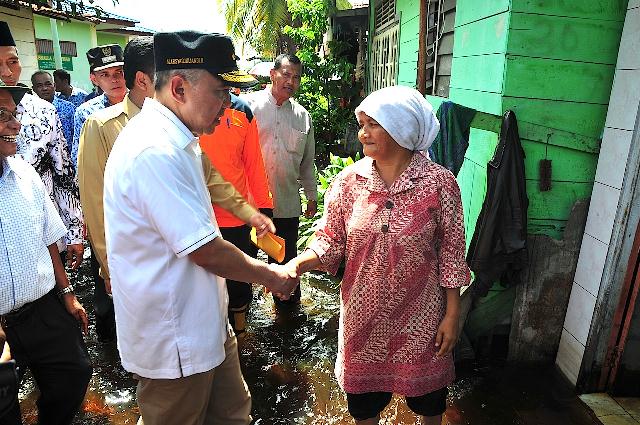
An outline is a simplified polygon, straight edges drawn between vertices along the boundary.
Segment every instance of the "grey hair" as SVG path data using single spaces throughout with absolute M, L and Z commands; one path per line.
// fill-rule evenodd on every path
M 209 72 L 203 69 L 202 69 L 176 69 L 172 70 L 157 71 L 155 74 L 155 89 L 158 91 L 163 87 L 175 76 L 180 76 L 190 83 L 194 84 L 202 77 L 203 73 Z

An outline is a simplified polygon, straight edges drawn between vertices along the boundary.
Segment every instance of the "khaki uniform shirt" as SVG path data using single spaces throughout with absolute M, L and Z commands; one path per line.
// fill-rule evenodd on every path
M 314 169 L 315 143 L 313 126 L 310 115 L 307 110 L 294 99 L 289 99 L 279 107 L 271 92 L 271 85 L 264 90 L 250 93 L 241 97 L 250 105 L 257 121 L 259 138 L 270 190 L 273 196 L 274 210 L 274 218 L 289 218 L 301 216 L 300 186 L 304 189 L 305 196 L 309 200 L 317 200 L 317 186 Z
M 100 265 L 102 278 L 110 278 L 107 261 L 104 222 L 103 193 L 105 165 L 116 139 L 128 121 L 136 115 L 141 110 L 130 100 L 128 94 L 121 103 L 96 112 L 88 118 L 82 129 L 79 142 L 78 159 L 78 177 L 81 199 L 88 236 L 91 242 L 93 250 Z M 205 179 L 211 198 L 211 202 L 229 211 L 245 222 L 249 221 L 250 217 L 258 212 L 236 190 L 231 184 L 224 180 L 220 174 L 212 166 L 207 156 L 202 154 L 202 162 Z

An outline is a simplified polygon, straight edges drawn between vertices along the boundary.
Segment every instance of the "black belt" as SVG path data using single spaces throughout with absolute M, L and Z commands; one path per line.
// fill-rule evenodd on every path
M 29 302 L 18 308 L 4 315 L 0 315 L 0 323 L 3 329 L 6 329 L 19 324 L 27 318 L 28 318 L 33 311 L 36 305 L 43 300 L 48 296 L 55 296 L 55 288 L 40 298 L 32 302 Z

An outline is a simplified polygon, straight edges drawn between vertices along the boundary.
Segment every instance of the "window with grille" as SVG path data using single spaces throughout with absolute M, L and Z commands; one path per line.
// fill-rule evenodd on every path
M 431 0 L 428 2 L 427 27 L 426 93 L 442 97 L 448 97 L 451 75 L 451 67 L 453 55 L 454 24 L 455 18 L 456 0 Z
M 375 4 L 375 28 L 380 29 L 392 23 L 396 20 L 396 0 L 378 0 Z
M 396 85 L 398 72 L 398 59 L 399 51 L 398 44 L 400 31 L 400 27 L 397 22 L 373 37 L 372 42 L 370 64 L 370 77 L 368 90 L 371 92 L 389 86 Z
M 42 54 L 54 54 L 53 44 L 53 40 L 43 39 L 36 39 L 36 47 L 37 53 Z M 77 57 L 76 43 L 71 41 L 60 41 L 60 46 L 61 54 L 74 57 Z

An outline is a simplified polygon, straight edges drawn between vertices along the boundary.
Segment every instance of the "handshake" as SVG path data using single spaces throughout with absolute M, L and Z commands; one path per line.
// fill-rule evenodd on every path
M 269 264 L 269 269 L 271 273 L 270 279 L 266 282 L 264 286 L 277 297 L 282 300 L 288 300 L 295 291 L 300 282 L 300 274 L 298 266 L 295 259 L 283 265 L 273 264 Z

